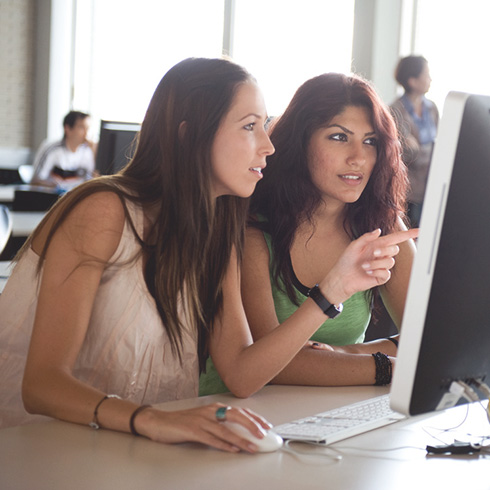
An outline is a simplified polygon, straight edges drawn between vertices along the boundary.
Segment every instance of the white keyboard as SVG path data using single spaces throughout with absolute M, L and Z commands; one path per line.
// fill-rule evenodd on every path
M 274 427 L 274 431 L 285 439 L 330 444 L 392 423 L 407 417 L 392 410 L 389 405 L 389 393 L 360 402 L 355 403 L 283 424 Z

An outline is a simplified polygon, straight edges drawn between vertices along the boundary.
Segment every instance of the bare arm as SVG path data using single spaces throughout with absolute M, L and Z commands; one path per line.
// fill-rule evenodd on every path
M 269 277 L 268 252 L 264 239 L 259 232 L 251 230 L 247 237 L 243 268 L 242 294 L 245 311 L 241 308 L 239 286 L 239 274 L 232 266 L 224 288 L 224 308 L 211 340 L 211 355 L 218 371 L 228 388 L 237 396 L 248 396 L 272 380 L 284 383 L 319 384 L 347 384 L 347 378 L 356 379 L 349 384 L 373 384 L 375 376 L 374 362 L 371 355 L 353 357 L 344 353 L 318 352 L 303 347 L 311 336 L 327 318 L 310 297 L 285 321 L 280 326 L 275 314 Z M 320 285 L 322 292 L 331 302 L 336 304 L 344 301 L 356 292 L 365 290 L 388 281 L 394 261 L 392 257 L 398 250 L 397 243 L 417 234 L 412 231 L 379 238 L 377 232 L 365 235 L 351 244 Z M 332 355 L 339 362 L 319 365 L 311 363 L 311 359 L 331 359 Z M 252 345 L 251 338 L 246 324 L 247 318 L 255 341 Z M 374 250 L 382 250 L 378 256 L 374 254 Z
M 413 240 L 409 240 L 399 244 L 400 251 L 396 257 L 396 262 L 392 270 L 392 274 L 390 280 L 385 284 L 380 287 L 380 293 L 384 304 L 390 316 L 398 329 L 399 331 L 401 326 L 412 266 L 416 251 L 416 247 Z M 351 353 L 373 353 L 379 351 L 395 356 L 397 350 L 395 345 L 390 341 L 383 339 L 364 343 L 345 346 L 341 348 L 335 348 L 344 352 Z M 406 227 L 400 219 L 398 223 L 398 230 L 406 230 Z
M 94 409 L 106 394 L 76 379 L 71 373 L 82 345 L 88 327 L 94 300 L 104 268 L 116 249 L 120 240 L 125 218 L 121 203 L 115 194 L 107 192 L 97 194 L 87 198 L 78 205 L 56 232 L 49 246 L 46 256 L 36 315 L 23 383 L 23 399 L 27 411 L 46 415 L 71 422 L 87 425 L 93 420 Z M 165 412 L 152 408 L 142 411 L 135 420 L 135 428 L 141 434 L 160 442 L 198 441 L 226 451 L 254 450 L 247 441 L 239 437 L 217 422 L 215 415 L 218 404 L 184 411 Z M 103 428 L 129 432 L 129 419 L 138 405 L 130 401 L 111 398 L 101 404 L 98 413 L 98 420 Z M 250 429 L 257 437 L 261 437 L 259 427 L 268 427 L 267 423 L 251 411 L 234 408 L 227 413 L 228 420 L 238 422 Z M 43 229 L 33 247 L 38 251 L 46 234 Z
M 115 251 L 121 235 L 124 218 L 122 207 L 116 195 L 105 193 L 90 197 L 79 204 L 56 232 L 47 251 L 33 331 L 23 383 L 23 398 L 27 410 L 86 425 L 91 421 L 90 411 L 101 398 L 101 393 L 77 381 L 71 373 L 85 336 L 96 292 L 105 264 Z M 122 420 L 113 420 L 114 428 L 122 428 Z M 33 243 L 39 249 L 41 244 Z
M 357 384 L 373 384 L 375 376 L 375 365 L 371 355 L 360 356 L 339 352 L 328 346 L 322 349 L 313 349 L 307 342 L 286 367 L 272 379 L 272 383 L 281 384 L 322 385 L 327 386 Z M 262 233 L 255 229 L 248 229 L 244 259 L 242 269 L 242 293 L 244 306 L 254 339 L 259 339 L 276 328 L 279 324 L 275 310 L 269 273 L 269 251 Z M 317 328 L 325 321 L 325 316 L 321 314 Z

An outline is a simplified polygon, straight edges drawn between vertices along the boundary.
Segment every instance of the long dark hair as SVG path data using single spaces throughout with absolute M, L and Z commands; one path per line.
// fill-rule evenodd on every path
M 273 251 L 273 275 L 276 286 L 283 289 L 282 282 L 290 299 L 296 303 L 290 260 L 290 249 L 298 226 L 304 219 L 311 220 L 313 213 L 321 201 L 321 194 L 312 181 L 308 166 L 307 154 L 311 137 L 316 130 L 325 126 L 348 106 L 365 107 L 369 111 L 378 142 L 377 147 L 377 160 L 367 186 L 358 201 L 348 204 L 344 226 L 352 239 L 380 227 L 384 235 L 394 231 L 397 218 L 404 215 L 408 181 L 405 168 L 400 157 L 400 147 L 396 126 L 391 114 L 370 83 L 358 76 L 350 76 L 334 73 L 327 73 L 310 79 L 299 88 L 282 116 L 272 123 L 270 137 L 276 150 L 274 154 L 268 157 L 263 179 L 258 184 L 251 200 L 251 225 L 267 231 L 271 236 Z M 262 215 L 267 221 L 255 221 L 256 215 Z
M 117 175 L 95 179 L 79 186 L 62 198 L 54 208 L 59 210 L 40 259 L 40 267 L 53 234 L 75 205 L 86 197 L 96 192 L 111 190 L 119 195 L 129 217 L 124 201 L 129 200 L 155 210 L 155 220 L 146 238 L 138 237 L 146 260 L 145 278 L 148 288 L 155 300 L 157 308 L 174 350 L 180 357 L 182 344 L 182 325 L 179 313 L 179 300 L 182 296 L 185 313 L 198 330 L 198 347 L 201 370 L 208 355 L 208 336 L 215 318 L 222 306 L 222 282 L 234 248 L 240 260 L 242 254 L 244 230 L 248 205 L 247 200 L 232 196 L 212 197 L 212 181 L 211 148 L 220 123 L 230 108 L 239 85 L 253 79 L 241 66 L 224 59 L 191 58 L 181 62 L 168 71 L 159 84 L 151 100 L 140 131 L 135 153 L 131 162 Z M 30 245 L 36 231 L 20 253 Z

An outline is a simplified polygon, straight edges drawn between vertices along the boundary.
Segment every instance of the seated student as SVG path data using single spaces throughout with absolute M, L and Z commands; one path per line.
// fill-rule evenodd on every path
M 95 169 L 95 159 L 96 145 L 87 139 L 88 132 L 90 125 L 90 118 L 89 114 L 77 111 L 70 111 L 65 117 L 63 121 L 64 135 L 61 141 L 43 143 L 37 153 L 33 163 L 33 175 L 30 183 L 53 187 L 59 187 L 66 190 L 92 177 Z
M 370 84 L 359 77 L 330 73 L 310 79 L 299 88 L 283 115 L 273 123 L 270 134 L 276 152 L 267 158 L 267 168 L 251 199 L 251 222 L 247 232 L 242 269 L 242 298 L 253 337 L 257 340 L 286 324 L 299 327 L 307 318 L 300 313 L 311 290 L 318 295 L 318 283 L 327 306 L 340 303 L 338 296 L 329 292 L 324 280 L 336 268 L 355 239 L 370 230 L 380 228 L 384 234 L 406 229 L 404 222 L 405 196 L 407 188 L 406 170 L 401 160 L 396 127 L 391 115 Z M 343 311 L 333 305 L 326 311 L 329 317 L 290 363 L 271 382 L 283 384 L 324 385 L 349 385 L 388 384 L 391 380 L 392 363 L 396 354 L 396 339 L 383 339 L 363 344 L 373 304 L 380 294 L 396 325 L 401 321 L 415 246 L 410 240 L 402 244 L 390 279 L 385 285 L 344 296 Z M 209 360 L 207 373 L 201 377 L 200 395 L 228 390 Z
M 324 314 L 311 299 L 302 306 L 306 321 L 276 329 L 253 344 L 241 299 L 239 265 L 242 254 L 247 202 L 244 198 L 251 195 L 274 148 L 264 128 L 267 117 L 264 101 L 254 80 L 242 67 L 222 59 L 188 59 L 176 65 L 161 79 L 144 118 L 134 159 L 117 175 L 92 179 L 64 195 L 47 215 L 19 253 L 18 261 L 0 298 L 0 376 L 2 380 L 0 423 L 2 427 L 36 420 L 35 413 L 75 423 L 138 434 L 165 443 L 196 441 L 227 451 L 258 449 L 220 423 L 224 418 L 243 425 L 260 438 L 269 424 L 253 411 L 214 404 L 189 410 L 161 411 L 150 404 L 197 396 L 199 372 L 210 352 L 223 379 L 237 397 L 248 397 L 275 377 L 296 354 L 324 319 Z M 340 303 L 356 292 L 386 282 L 396 251 L 396 243 L 415 235 L 408 231 L 381 238 L 374 230 L 351 244 L 321 285 L 326 295 Z

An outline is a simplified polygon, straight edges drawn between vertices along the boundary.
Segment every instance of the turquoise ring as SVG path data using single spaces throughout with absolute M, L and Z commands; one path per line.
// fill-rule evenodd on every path
M 222 422 L 226 421 L 226 412 L 231 409 L 231 406 L 227 406 L 225 407 L 220 407 L 216 410 L 215 415 L 216 418 L 218 422 Z

